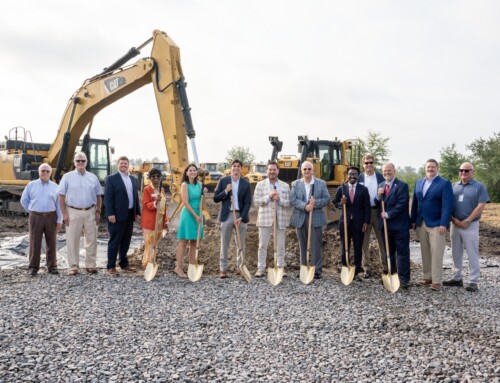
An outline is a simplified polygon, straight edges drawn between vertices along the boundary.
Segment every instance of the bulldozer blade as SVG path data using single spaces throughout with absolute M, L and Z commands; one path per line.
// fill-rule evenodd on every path
M 399 278 L 397 274 L 390 274 L 392 275 L 386 274 L 382 274 L 382 279 L 384 287 L 384 288 L 388 290 L 389 292 L 394 293 L 399 289 L 400 285 L 400 283 Z

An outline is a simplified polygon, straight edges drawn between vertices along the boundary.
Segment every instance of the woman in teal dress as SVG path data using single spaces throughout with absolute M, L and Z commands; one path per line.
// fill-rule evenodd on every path
M 189 256 L 190 263 L 195 263 L 196 246 L 199 223 L 201 223 L 200 239 L 203 238 L 203 225 L 200 218 L 200 205 L 203 185 L 198 180 L 198 170 L 197 166 L 193 164 L 189 164 L 183 173 L 181 188 L 181 198 L 184 206 L 181 212 L 177 236 L 179 242 L 176 251 L 176 262 L 175 273 L 182 278 L 186 278 L 187 276 L 183 269 L 183 259 L 188 243 L 190 247 Z

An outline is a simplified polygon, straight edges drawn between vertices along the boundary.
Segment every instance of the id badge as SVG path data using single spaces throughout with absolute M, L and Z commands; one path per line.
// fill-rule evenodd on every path
M 462 193 L 460 196 L 459 194 L 458 202 L 463 202 L 464 196 Z

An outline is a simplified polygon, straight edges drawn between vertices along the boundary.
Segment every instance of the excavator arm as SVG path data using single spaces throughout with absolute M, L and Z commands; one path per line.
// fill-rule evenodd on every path
M 72 162 L 72 155 L 85 128 L 93 119 L 96 114 L 104 108 L 147 84 L 153 85 L 160 117 L 166 149 L 171 166 L 173 180 L 171 187 L 173 197 L 178 203 L 182 172 L 189 162 L 187 144 L 187 136 L 191 141 L 196 162 L 197 156 L 194 140 L 195 136 L 185 89 L 185 84 L 181 65 L 179 48 L 165 32 L 155 30 L 152 37 L 139 47 L 141 48 L 153 41 L 151 56 L 139 60 L 134 64 L 124 67 L 120 67 L 140 52 L 139 48 L 133 48 L 123 57 L 98 75 L 85 81 L 82 87 L 75 92 L 68 104 L 60 124 L 57 136 L 48 153 L 47 162 L 56 169 L 55 176 L 56 180 L 61 177 L 63 173 L 71 168 Z

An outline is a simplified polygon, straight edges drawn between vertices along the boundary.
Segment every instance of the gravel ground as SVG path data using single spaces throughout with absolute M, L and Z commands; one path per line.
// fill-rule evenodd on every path
M 272 288 L 263 278 L 248 284 L 240 277 L 233 275 L 225 281 L 209 275 L 194 284 L 171 275 L 161 275 L 149 284 L 141 276 L 125 275 L 109 279 L 102 271 L 98 275 L 56 276 L 40 273 L 35 279 L 25 276 L 26 270 L 0 270 L 0 382 L 32 381 L 37 382 L 164 382 L 168 381 L 197 382 L 337 382 L 500 382 L 499 350 L 500 346 L 498 268 L 483 268 L 479 293 L 470 293 L 461 288 L 445 288 L 437 293 L 421 286 L 391 294 L 375 279 L 342 286 L 337 273 L 306 286 L 292 273 L 280 285 Z

